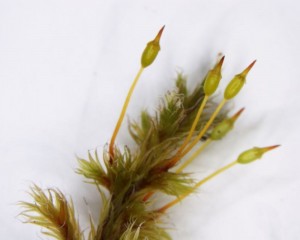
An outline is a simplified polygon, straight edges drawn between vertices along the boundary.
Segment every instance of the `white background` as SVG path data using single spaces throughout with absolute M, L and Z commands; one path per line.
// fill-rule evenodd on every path
M 300 6 L 297 0 L 207 1 L 153 0 L 149 1 L 83 0 L 0 0 L 0 191 L 0 238 L 12 240 L 27 239 L 40 239 L 42 235 L 38 227 L 23 224 L 17 215 L 22 210 L 16 205 L 19 200 L 30 200 L 26 192 L 33 182 L 44 188 L 57 186 L 68 196 L 73 197 L 83 228 L 87 226 L 88 210 L 97 216 L 99 197 L 93 187 L 85 184 L 82 178 L 74 173 L 77 166 L 75 155 L 86 157 L 87 150 L 101 149 L 109 140 L 128 89 L 139 67 L 140 55 L 146 43 L 153 38 L 161 26 L 167 24 L 161 43 L 161 51 L 155 63 L 145 71 L 136 89 L 127 113 L 133 119 L 137 119 L 141 109 L 146 108 L 152 111 L 163 94 L 174 86 L 175 71 L 183 71 L 188 77 L 190 87 L 194 86 L 214 63 L 219 52 L 226 55 L 221 90 L 232 76 L 245 68 L 252 60 L 257 59 L 257 63 L 249 75 L 245 88 L 229 107 L 236 109 L 247 107 L 245 112 L 230 135 L 221 142 L 210 146 L 198 161 L 190 169 L 198 178 L 231 161 L 243 150 L 256 146 L 282 144 L 281 148 L 265 155 L 264 159 L 247 166 L 238 166 L 203 186 L 197 194 L 170 210 L 169 221 L 173 223 L 170 231 L 175 240 L 185 239 L 222 240 L 297 240 L 300 234 L 300 181 L 299 168 L 300 80 L 299 76 L 300 36 Z M 133 144 L 128 137 L 125 123 L 116 142 L 122 144 Z

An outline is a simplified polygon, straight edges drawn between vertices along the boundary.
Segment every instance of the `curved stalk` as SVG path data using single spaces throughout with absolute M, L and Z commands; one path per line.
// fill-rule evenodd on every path
M 186 149 L 187 150 L 183 151 L 182 155 L 180 156 L 181 158 L 187 154 L 199 141 L 203 136 L 209 128 L 221 110 L 227 101 L 226 99 L 223 99 L 218 106 L 214 112 L 211 116 L 209 120 L 206 124 L 205 126 L 198 135 L 193 141 Z
M 183 171 L 197 156 L 198 158 L 198 156 L 212 141 L 212 139 L 208 139 L 208 140 L 204 142 L 198 150 L 194 152 L 192 156 L 187 159 L 176 171 L 176 173 L 179 173 Z
M 208 99 L 209 96 L 205 95 L 197 113 L 196 117 L 193 122 L 192 126 L 187 137 L 186 138 L 184 142 L 179 149 L 176 155 L 180 155 L 181 153 L 188 144 L 190 140 L 191 139 L 196 127 L 201 116 Z
M 115 140 L 119 131 L 123 120 L 125 116 L 126 111 L 133 92 L 136 85 L 144 69 L 145 68 L 141 66 L 130 88 L 124 103 L 122 109 L 122 110 L 116 125 L 112 136 L 111 139 L 109 146 L 110 161 L 112 164 L 112 160 L 114 159 L 114 146 Z
M 237 160 L 234 161 L 216 171 L 202 180 L 197 183 L 194 187 L 192 191 L 188 192 L 188 193 L 178 197 L 178 198 L 168 203 L 159 209 L 156 212 L 163 213 L 168 209 L 180 202 L 180 201 L 188 196 L 192 193 L 194 192 L 194 190 L 198 188 L 213 178 L 220 174 L 229 169 L 238 163 Z

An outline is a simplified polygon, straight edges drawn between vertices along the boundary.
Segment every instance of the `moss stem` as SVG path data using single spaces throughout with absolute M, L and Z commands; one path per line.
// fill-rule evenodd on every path
M 226 99 L 223 99 L 217 107 L 204 127 L 200 132 L 198 135 L 192 142 L 182 153 L 178 154 L 179 152 L 179 151 L 176 153 L 174 157 L 170 159 L 170 160 L 162 169 L 163 171 L 167 170 L 176 165 L 176 163 L 180 161 L 192 148 L 196 145 L 206 132 L 209 128 L 215 119 L 218 114 L 221 110 L 227 101 Z
M 217 107 L 204 127 L 200 132 L 198 135 L 192 142 L 182 153 L 180 157 L 181 158 L 187 154 L 199 141 L 203 136 L 209 128 L 221 110 L 227 101 L 226 99 L 223 99 Z
M 198 182 L 191 191 L 185 194 L 180 196 L 176 199 L 168 203 L 159 209 L 156 212 L 163 213 L 168 209 L 175 205 L 188 196 L 192 193 L 194 192 L 194 190 L 198 188 L 213 178 L 220 174 L 229 169 L 238 163 L 236 160 L 219 169 L 210 175 Z
M 144 69 L 145 68 L 141 66 L 130 88 L 124 103 L 122 109 L 122 110 L 117 123 L 114 130 L 109 146 L 110 162 L 111 164 L 114 158 L 114 146 L 115 140 L 119 131 L 123 120 L 128 106 L 130 100 L 135 87 Z
M 176 155 L 181 155 L 181 153 L 188 144 L 195 130 L 200 118 L 205 106 L 209 96 L 205 95 L 200 106 L 196 116 L 194 120 L 191 128 L 188 135 L 185 140 L 184 142 L 179 149 Z
M 176 171 L 176 173 L 179 173 L 183 171 L 197 156 L 212 142 L 212 139 L 209 139 L 203 143 L 198 150 L 194 152 L 192 156 L 187 159 Z

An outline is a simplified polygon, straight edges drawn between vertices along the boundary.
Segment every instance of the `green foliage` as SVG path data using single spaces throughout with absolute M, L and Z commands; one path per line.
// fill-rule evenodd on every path
M 138 148 L 133 154 L 125 147 L 123 154 L 120 150 L 116 149 L 114 161 L 112 165 L 108 164 L 109 160 L 108 154 L 104 153 L 104 163 L 106 163 L 106 171 L 103 171 L 96 155 L 96 162 L 89 154 L 89 161 L 84 160 L 80 160 L 80 162 L 84 161 L 84 165 L 81 164 L 78 172 L 82 174 L 86 177 L 94 180 L 99 184 L 108 187 L 98 179 L 105 178 L 110 184 L 109 190 L 111 197 L 106 219 L 99 228 L 100 230 L 94 239 L 146 239 L 171 239 L 164 228 L 162 224 L 157 224 L 159 218 L 157 213 L 151 209 L 151 201 L 144 202 L 143 199 L 147 193 L 154 191 L 159 191 L 168 195 L 179 196 L 192 191 L 194 182 L 189 175 L 176 173 L 169 171 L 158 171 L 174 154 L 174 152 L 182 142 L 187 134 L 187 129 L 190 129 L 195 113 L 200 105 L 204 95 L 202 85 L 200 85 L 190 94 L 187 89 L 185 80 L 182 75 L 179 75 L 176 84 L 176 90 L 168 92 L 162 101 L 156 113 L 152 116 L 146 111 L 142 111 L 140 123 L 135 122 L 131 123 L 129 127 L 131 135 L 136 142 Z M 197 133 L 209 118 L 208 114 L 211 110 L 207 109 L 206 113 L 198 125 Z M 101 177 L 95 174 L 96 170 L 101 168 Z M 223 118 L 221 115 L 216 122 Z
M 77 173 L 82 175 L 88 179 L 92 180 L 92 184 L 94 182 L 107 188 L 109 188 L 110 184 L 109 180 L 104 169 L 101 164 L 98 157 L 97 151 L 95 151 L 95 160 L 90 153 L 89 151 L 88 156 L 88 160 L 83 160 L 85 159 L 78 158 L 79 166 Z
M 90 228 L 87 236 L 87 240 L 170 240 L 164 220 L 165 210 L 176 204 L 204 183 L 238 163 L 249 163 L 261 157 L 265 152 L 278 147 L 278 145 L 262 148 L 256 148 L 246 151 L 239 156 L 237 160 L 218 170 L 197 183 L 187 174 L 181 172 L 185 164 L 175 171 L 173 169 L 199 141 L 209 140 L 200 147 L 206 147 L 212 140 L 221 140 L 233 127 L 234 122 L 243 110 L 241 110 L 228 120 L 225 113 L 220 112 L 226 102 L 236 96 L 242 88 L 246 80 L 246 76 L 255 63 L 255 60 L 241 73 L 235 76 L 225 89 L 224 98 L 218 106 L 209 97 L 216 91 L 222 76 L 221 71 L 224 55 L 219 61 L 207 74 L 204 82 L 200 84 L 191 92 L 187 89 L 186 80 L 182 74 L 178 74 L 175 89 L 166 93 L 155 113 L 151 114 L 147 111 L 142 111 L 139 121 L 129 122 L 129 132 L 136 144 L 134 151 L 127 148 L 122 149 L 115 146 L 115 140 L 122 124 L 133 90 L 144 69 L 153 63 L 160 49 L 159 43 L 164 27 L 162 27 L 155 39 L 148 43 L 142 55 L 141 62 L 141 67 L 130 88 L 109 144 L 108 149 L 104 148 L 103 159 L 99 158 L 96 150 L 94 154 L 88 153 L 88 159 L 78 158 L 79 166 L 77 173 L 83 176 L 88 183 L 94 184 L 99 192 L 103 203 L 97 224 L 90 216 Z M 34 203 L 22 202 L 21 204 L 25 209 L 22 214 L 28 222 L 43 227 L 45 235 L 61 240 L 81 240 L 85 239 L 75 218 L 73 205 L 60 191 L 52 189 L 43 192 L 39 187 L 33 186 L 31 193 Z M 161 193 L 154 195 L 157 201 L 161 195 L 169 195 L 176 198 L 172 201 L 156 210 L 153 204 L 153 193 Z M 199 147 L 185 163 L 189 164 L 204 149 Z
M 101 194 L 104 205 L 101 210 L 100 219 L 96 225 L 91 218 L 88 240 L 125 240 L 129 239 L 142 240 L 146 239 L 153 240 L 171 240 L 163 221 L 162 214 L 153 209 L 152 200 L 144 197 L 151 192 L 160 192 L 167 195 L 178 197 L 193 191 L 194 181 L 188 174 L 180 173 L 174 173 L 171 169 L 161 170 L 174 155 L 176 151 L 187 135 L 195 116 L 204 96 L 202 83 L 190 93 L 187 88 L 185 79 L 180 73 L 177 78 L 175 90 L 167 92 L 158 109 L 153 115 L 146 111 L 141 112 L 140 121 L 129 123 L 129 131 L 137 146 L 133 153 L 126 146 L 122 151 L 116 147 L 114 151 L 114 158 L 112 162 L 108 151 L 104 149 L 103 162 L 99 158 L 96 150 L 94 154 L 88 153 L 88 160 L 78 158 L 79 166 L 77 173 L 85 177 L 89 183 L 95 184 Z M 31 192 L 35 203 L 22 203 L 27 210 L 23 213 L 30 222 L 48 228 L 46 234 L 57 239 L 84 239 L 79 230 L 78 222 L 76 223 L 72 204 L 68 204 L 62 193 L 54 190 L 49 190 L 47 195 L 39 188 L 35 186 Z M 195 135 L 199 132 L 209 118 L 215 104 L 210 102 L 196 128 Z M 226 115 L 222 114 L 217 117 L 212 126 L 221 121 Z M 108 189 L 108 196 L 104 195 L 103 188 Z M 63 205 L 63 213 L 59 212 Z M 28 211 L 35 214 L 27 215 Z M 71 230 L 73 234 L 70 238 Z
M 42 233 L 46 235 L 59 240 L 82 240 L 83 238 L 82 234 L 80 230 L 79 225 L 75 218 L 74 209 L 72 201 L 68 202 L 64 195 L 60 191 L 53 189 L 49 189 L 45 192 L 36 185 L 32 187 L 30 194 L 35 202 L 36 203 L 31 203 L 23 202 L 19 203 L 26 209 L 20 214 L 26 218 L 28 223 L 32 223 L 40 226 L 47 230 Z

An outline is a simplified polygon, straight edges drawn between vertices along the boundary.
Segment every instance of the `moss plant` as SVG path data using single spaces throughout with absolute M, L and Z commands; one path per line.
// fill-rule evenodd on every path
M 143 71 L 153 63 L 160 49 L 160 40 L 164 28 L 162 28 L 154 39 L 148 43 L 141 57 L 141 66 L 131 86 L 107 149 L 105 148 L 101 159 L 96 152 L 88 154 L 87 159 L 78 159 L 79 165 L 77 173 L 83 175 L 90 183 L 95 184 L 96 189 L 100 194 L 103 204 L 100 214 L 100 219 L 96 222 L 91 219 L 89 230 L 84 234 L 75 216 L 72 201 L 67 199 L 59 190 L 53 189 L 43 190 L 35 185 L 31 189 L 33 203 L 21 202 L 24 209 L 22 214 L 28 222 L 41 226 L 44 234 L 60 240 L 79 240 L 83 239 L 96 240 L 156 240 L 171 239 L 166 228 L 165 215 L 167 210 L 192 193 L 198 188 L 212 178 L 238 164 L 247 164 L 261 158 L 264 153 L 279 146 L 277 145 L 261 148 L 255 147 L 240 154 L 237 159 L 212 173 L 202 180 L 197 181 L 184 171 L 185 167 L 198 157 L 205 147 L 224 138 L 227 133 L 233 129 L 235 122 L 244 110 L 243 109 L 228 117 L 226 111 L 222 111 L 226 102 L 231 100 L 240 92 L 255 61 L 239 74 L 233 77 L 224 92 L 224 96 L 220 103 L 212 102 L 211 97 L 217 89 L 222 77 L 221 73 L 224 60 L 224 55 L 207 74 L 203 82 L 198 85 L 192 92 L 187 89 L 186 80 L 181 74 L 178 75 L 175 89 L 166 94 L 155 114 L 151 115 L 146 111 L 142 111 L 140 120 L 129 123 L 129 132 L 136 144 L 135 149 L 121 148 L 114 144 L 135 87 L 141 76 Z M 154 199 L 158 205 L 162 194 L 171 196 L 173 200 L 168 203 L 157 208 L 153 206 Z M 190 157 L 186 155 L 191 152 Z

